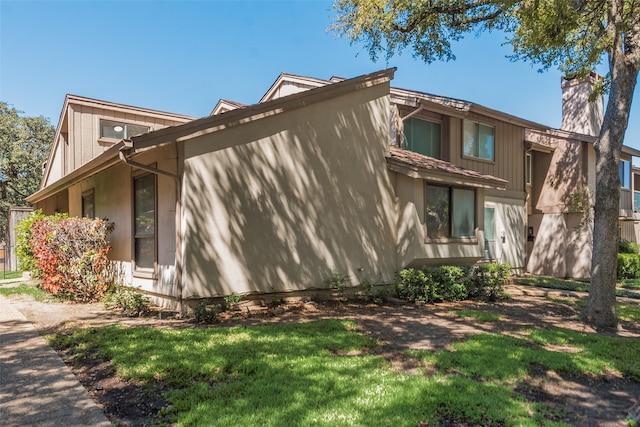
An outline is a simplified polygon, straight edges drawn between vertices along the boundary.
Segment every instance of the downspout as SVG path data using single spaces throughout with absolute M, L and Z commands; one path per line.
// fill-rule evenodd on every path
M 421 103 L 419 99 L 415 99 L 418 104 L 418 108 L 405 116 L 401 118 L 402 129 L 401 130 L 401 141 L 402 145 L 401 148 L 405 148 L 405 141 L 404 126 L 404 122 L 410 118 L 420 113 L 424 108 L 423 104 Z
M 181 203 L 182 192 L 181 179 L 178 175 L 142 164 L 131 160 L 125 156 L 124 151 L 133 147 L 132 140 L 123 139 L 124 146 L 119 151 L 119 157 L 122 162 L 134 168 L 140 169 L 154 174 L 168 177 L 174 179 L 176 183 L 176 214 L 175 212 L 176 244 L 176 297 L 177 309 L 180 316 L 183 316 L 183 276 L 182 237 L 182 233 L 181 226 L 182 222 Z
M 418 108 L 405 116 L 401 119 L 403 122 L 408 119 L 416 115 L 421 112 L 424 108 L 423 104 L 419 101 L 421 100 L 417 100 L 418 106 Z

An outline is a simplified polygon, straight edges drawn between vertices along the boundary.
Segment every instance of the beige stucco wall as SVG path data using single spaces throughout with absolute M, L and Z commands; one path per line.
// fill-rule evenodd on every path
M 534 241 L 527 243 L 530 255 L 528 260 L 527 271 L 532 274 L 561 277 L 586 278 L 590 277 L 590 269 L 592 244 L 592 224 L 584 223 L 582 213 L 567 214 L 563 213 L 547 214 L 537 214 L 529 216 L 529 226 L 533 226 L 536 234 Z
M 69 201 L 68 192 L 67 190 L 63 190 L 41 201 L 34 204 L 34 209 L 41 209 L 45 215 L 52 215 L 56 213 L 61 213 L 68 212 Z
M 580 224 L 586 217 L 580 212 L 574 212 L 579 205 L 573 207 L 575 194 L 584 194 L 583 187 L 588 186 L 592 195 L 595 182 L 593 173 L 595 169 L 593 148 L 590 144 L 576 140 L 562 139 L 551 154 L 534 152 L 532 206 L 532 214 L 528 218 L 528 227 L 533 227 L 535 239 L 526 243 L 528 257 L 527 262 L 527 273 L 559 277 L 586 278 L 590 276 L 591 251 L 592 236 L 591 224 Z
M 133 177 L 144 172 L 120 163 L 69 188 L 69 215 L 74 216 L 82 216 L 82 193 L 94 189 L 95 216 L 107 219 L 115 224 L 115 228 L 110 237 L 111 251 L 109 255 L 116 270 L 116 278 L 119 283 L 136 287 L 156 295 L 174 298 L 175 294 L 175 218 L 176 184 L 172 178 L 159 175 L 156 181 L 157 210 L 156 215 L 157 250 L 157 271 L 153 277 L 138 274 L 132 271 L 132 260 L 133 236 L 132 189 Z M 135 161 L 172 173 L 176 173 L 177 163 L 175 145 L 169 145 L 137 157 Z
M 484 206 L 489 205 L 496 208 L 496 250 L 499 262 L 511 264 L 514 268 L 523 269 L 525 266 L 525 200 L 521 199 L 504 197 L 504 191 L 476 188 L 476 235 L 474 239 L 440 242 L 428 241 L 424 220 L 424 181 L 396 173 L 392 173 L 392 181 L 399 201 L 398 230 L 398 267 L 420 267 L 425 265 L 461 264 L 470 265 L 483 258 L 485 252 L 484 229 Z M 500 240 L 504 231 L 505 241 Z
M 424 192 L 424 181 L 397 173 L 392 173 L 394 188 L 399 201 L 399 211 L 397 227 L 398 231 L 397 238 L 397 263 L 400 268 L 409 267 L 420 267 L 426 265 L 459 264 L 471 264 L 482 258 L 484 251 L 484 239 L 480 224 L 483 218 L 482 210 L 483 190 L 478 189 L 476 195 L 477 228 L 476 238 L 461 242 L 428 242 L 424 220 Z
M 559 144 L 552 154 L 535 153 L 533 169 L 534 177 L 534 193 L 533 208 L 535 213 L 558 213 L 565 212 L 571 207 L 572 199 L 572 194 L 580 192 L 581 188 L 588 183 L 587 178 L 583 173 L 582 160 L 583 152 L 582 143 L 578 141 L 568 140 L 563 144 Z
M 185 297 L 204 297 L 237 293 L 286 291 L 323 287 L 334 270 L 350 278 L 353 285 L 367 278 L 374 282 L 390 282 L 395 270 L 395 200 L 386 170 L 385 154 L 388 140 L 389 87 L 387 83 L 351 93 L 193 139 L 185 144 L 184 199 L 185 273 Z

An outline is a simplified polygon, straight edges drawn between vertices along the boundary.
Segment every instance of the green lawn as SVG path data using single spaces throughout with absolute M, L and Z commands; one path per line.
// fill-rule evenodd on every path
M 162 389 L 168 404 L 156 417 L 153 425 L 197 426 L 201 425 L 230 426 L 406 426 L 454 424 L 519 426 L 560 425 L 571 417 L 554 406 L 533 400 L 536 386 L 530 382 L 534 372 L 556 373 L 561 377 L 588 379 L 618 377 L 640 384 L 640 366 L 637 362 L 640 340 L 581 333 L 564 329 L 531 329 L 506 335 L 487 333 L 471 336 L 440 351 L 407 351 L 404 356 L 419 366 L 417 376 L 399 372 L 385 359 L 375 354 L 376 343 L 358 333 L 353 321 L 329 320 L 302 324 L 172 329 L 116 326 L 67 330 L 47 337 L 53 346 L 70 354 L 79 363 L 85 356 L 109 359 L 118 376 L 146 387 Z M 508 318 L 496 314 L 488 307 L 482 310 L 462 309 L 450 313 L 479 322 L 509 322 Z M 640 323 L 640 304 L 632 301 L 618 304 L 619 319 L 628 322 Z M 28 294 L 45 301 L 49 294 L 36 287 L 23 284 L 18 287 L 0 288 L 0 294 Z M 574 290 L 588 290 L 588 283 L 539 277 L 542 286 L 572 286 Z M 548 298 L 554 302 L 580 310 L 585 301 L 575 298 Z
M 4 272 L 0 272 L 0 280 L 11 279 L 17 279 L 22 278 L 23 273 L 20 271 L 2 271 Z
M 590 284 L 588 281 L 540 276 L 526 276 L 516 278 L 515 281 L 517 284 L 537 287 L 575 291 L 588 292 Z M 616 295 L 622 297 L 640 299 L 640 279 L 625 280 L 617 284 Z
M 171 329 L 114 326 L 80 329 L 48 337 L 54 347 L 67 349 L 78 357 L 86 355 L 105 357 L 111 360 L 119 376 L 150 386 L 164 385 L 169 406 L 158 416 L 157 424 L 170 423 L 179 426 L 213 425 L 226 426 L 345 426 L 416 426 L 423 422 L 432 425 L 447 421 L 476 425 L 561 425 L 556 409 L 528 400 L 522 390 L 533 367 L 578 376 L 599 377 L 613 373 L 640 382 L 640 366 L 636 362 L 640 349 L 640 340 L 583 334 L 562 329 L 524 331 L 518 337 L 495 334 L 475 335 L 442 351 L 410 351 L 405 354 L 423 365 L 425 372 L 417 376 L 399 373 L 383 358 L 370 354 L 375 343 L 356 332 L 354 322 L 329 320 L 312 323 L 247 327 Z M 560 352 L 547 349 L 551 344 L 572 347 L 576 351 Z
M 503 317 L 495 313 L 485 311 L 477 310 L 461 309 L 463 310 L 457 310 L 452 313 L 460 317 L 465 318 L 472 318 L 480 322 L 493 322 L 501 319 Z
M 49 292 L 33 285 L 23 283 L 16 287 L 0 287 L 0 294 L 5 296 L 18 294 L 29 295 L 33 296 L 35 300 L 40 302 L 56 300 Z

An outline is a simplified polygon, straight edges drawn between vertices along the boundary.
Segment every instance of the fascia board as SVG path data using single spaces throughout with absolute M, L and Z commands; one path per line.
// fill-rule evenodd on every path
M 390 81 L 393 77 L 396 68 L 392 68 L 324 86 L 269 101 L 230 111 L 222 115 L 201 118 L 184 124 L 161 129 L 131 138 L 133 142 L 133 149 L 128 151 L 132 154 L 142 152 L 170 143 L 181 142 L 229 128 L 256 121 L 339 96 L 350 92 L 375 86 Z
M 36 203 L 69 187 L 80 181 L 98 173 L 120 162 L 118 155 L 119 151 L 125 144 L 121 141 L 84 165 L 48 186 L 27 197 L 27 201 L 31 203 Z
M 457 174 L 431 170 L 424 170 L 416 167 L 412 167 L 401 162 L 396 162 L 392 159 L 387 158 L 387 165 L 389 170 L 403 174 L 412 178 L 421 179 L 425 180 L 429 182 L 433 182 L 457 186 L 464 186 L 478 188 L 505 190 L 507 182 L 495 181 L 457 175 Z

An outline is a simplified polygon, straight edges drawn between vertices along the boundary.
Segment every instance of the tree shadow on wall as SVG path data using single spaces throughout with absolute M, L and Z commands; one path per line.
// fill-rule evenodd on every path
M 212 150 L 187 159 L 185 167 L 185 207 L 188 212 L 185 233 L 187 252 L 185 262 L 187 297 L 221 295 L 237 292 L 266 292 L 321 287 L 334 270 L 350 277 L 353 284 L 367 278 L 373 281 L 379 280 L 384 272 L 392 271 L 395 264 L 395 202 L 387 173 L 385 156 L 387 137 L 386 115 L 379 113 L 388 106 L 372 95 L 363 98 L 368 91 L 360 91 L 358 95 L 312 105 L 217 133 L 201 143 L 212 144 Z M 216 150 L 216 144 L 227 148 Z

